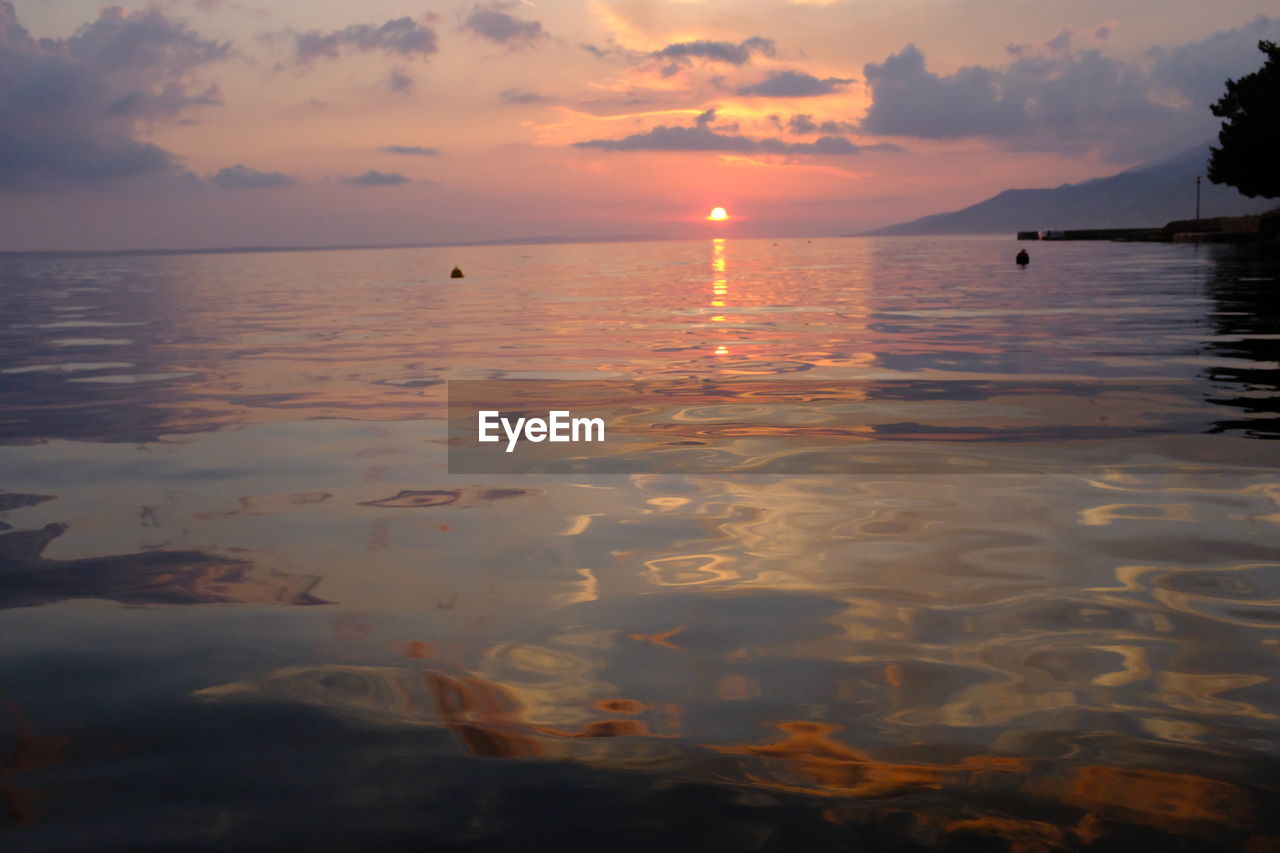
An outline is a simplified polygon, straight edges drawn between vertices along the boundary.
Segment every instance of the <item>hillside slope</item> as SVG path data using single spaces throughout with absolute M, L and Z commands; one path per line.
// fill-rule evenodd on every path
M 1158 227 L 1171 220 L 1192 218 L 1195 208 L 1195 176 L 1206 174 L 1210 143 L 1205 143 L 1166 160 L 1153 162 L 1107 177 L 1046 189 L 1008 189 L 986 200 L 958 211 L 937 214 L 867 232 L 876 235 L 911 235 L 987 233 L 1010 233 L 1022 230 L 1147 227 Z M 1201 215 L 1205 217 L 1246 215 L 1263 212 L 1277 206 L 1276 200 L 1246 198 L 1231 187 L 1213 185 L 1206 178 L 1201 185 Z

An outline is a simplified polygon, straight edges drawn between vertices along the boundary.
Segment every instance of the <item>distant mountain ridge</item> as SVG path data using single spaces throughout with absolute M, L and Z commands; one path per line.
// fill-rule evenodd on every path
M 1021 230 L 1049 230 L 1160 227 L 1168 221 L 1193 218 L 1195 210 L 1195 176 L 1206 175 L 1210 143 L 1206 142 L 1171 158 L 1144 164 L 1114 175 L 1048 189 L 1011 189 L 959 211 L 936 214 L 866 232 L 871 235 L 918 235 L 1012 233 Z M 1214 185 L 1205 178 L 1201 185 L 1201 217 L 1253 215 L 1277 206 L 1277 199 L 1247 199 L 1231 187 Z

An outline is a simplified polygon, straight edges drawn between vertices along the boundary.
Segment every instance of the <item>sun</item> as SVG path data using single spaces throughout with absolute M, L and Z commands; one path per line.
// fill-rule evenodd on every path
M 706 219 L 713 221 L 723 221 L 728 219 L 729 215 L 723 207 L 714 207 L 708 215 Z

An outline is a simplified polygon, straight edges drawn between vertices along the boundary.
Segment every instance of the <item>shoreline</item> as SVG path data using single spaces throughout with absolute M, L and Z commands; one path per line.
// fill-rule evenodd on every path
M 1262 214 L 1236 217 L 1216 217 L 1171 221 L 1158 228 L 1071 229 L 1038 231 L 1025 230 L 1015 233 L 1018 241 L 1086 241 L 1253 244 L 1269 247 L 1280 245 L 1280 207 Z

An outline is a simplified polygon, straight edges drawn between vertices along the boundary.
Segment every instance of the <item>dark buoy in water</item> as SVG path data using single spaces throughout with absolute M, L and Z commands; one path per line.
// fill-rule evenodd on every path
M 1030 260 L 1029 255 L 1024 248 L 1018 252 L 1015 258 L 1015 263 L 1020 267 L 1024 268 L 1029 264 Z
M 464 275 L 462 271 L 459 267 L 455 266 L 451 272 L 450 275 L 451 278 L 464 278 Z

